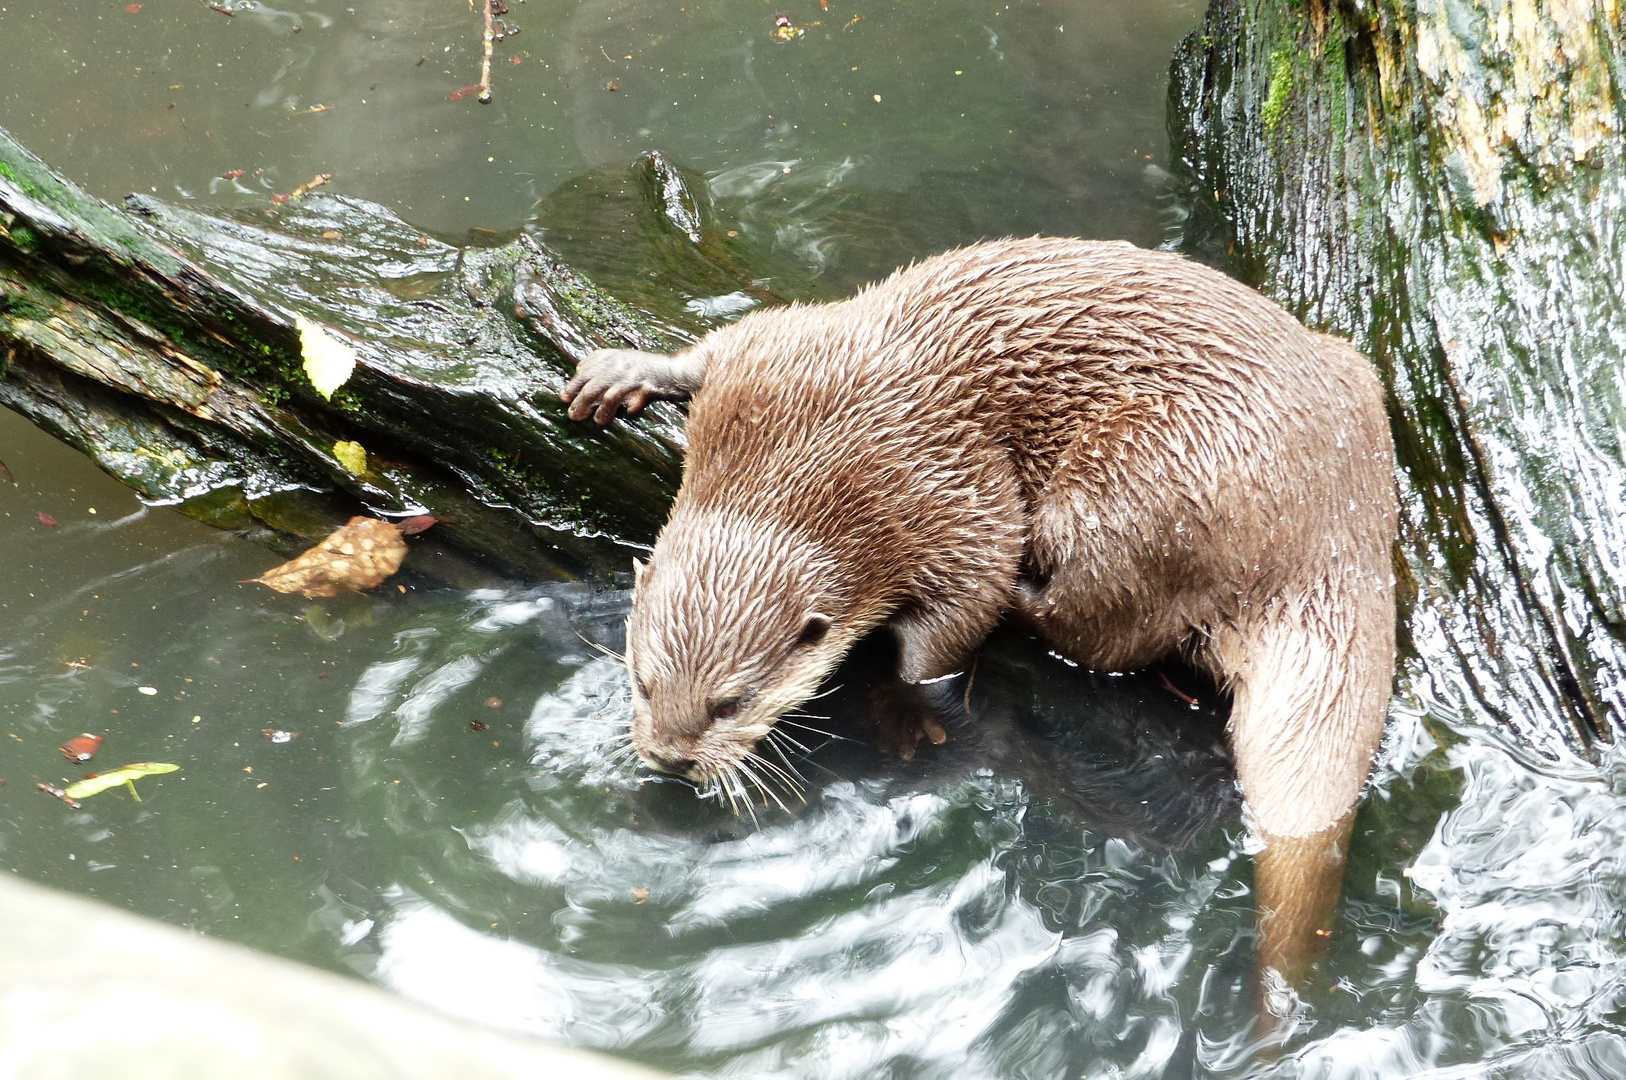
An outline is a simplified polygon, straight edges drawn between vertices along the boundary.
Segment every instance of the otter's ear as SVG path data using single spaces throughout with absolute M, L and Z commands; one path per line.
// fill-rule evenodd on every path
M 831 625 L 832 620 L 828 616 L 814 612 L 808 616 L 794 645 L 795 649 L 816 645 L 824 639 Z

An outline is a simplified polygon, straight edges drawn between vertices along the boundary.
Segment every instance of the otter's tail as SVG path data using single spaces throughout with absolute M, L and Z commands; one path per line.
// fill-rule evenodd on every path
M 1347 596 L 1299 605 L 1282 604 L 1251 626 L 1238 628 L 1215 639 L 1210 657 L 1217 675 L 1233 689 L 1230 737 L 1245 805 L 1266 846 L 1255 860 L 1256 900 L 1260 913 L 1259 968 L 1273 968 L 1297 984 L 1330 935 L 1355 808 L 1379 744 L 1392 685 L 1393 601 L 1377 590 L 1363 597 Z

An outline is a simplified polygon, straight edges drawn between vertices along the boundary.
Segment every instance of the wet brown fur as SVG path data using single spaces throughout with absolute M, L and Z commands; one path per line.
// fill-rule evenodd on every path
M 1337 861 L 1382 728 L 1392 678 L 1394 610 L 1390 555 L 1395 529 L 1393 458 L 1380 385 L 1369 362 L 1345 342 L 1306 330 L 1277 305 L 1220 274 L 1177 256 L 1120 244 L 1037 238 L 980 244 L 925 260 L 840 303 L 760 310 L 676 355 L 613 370 L 609 354 L 594 354 L 570 389 L 574 415 L 693 391 L 684 482 L 636 594 L 628 657 L 638 685 L 633 741 L 648 760 L 689 763 L 699 779 L 720 775 L 812 690 L 860 635 L 886 622 L 898 633 L 903 677 L 922 681 L 956 671 L 1001 616 L 1018 613 L 1062 654 L 1093 669 L 1129 669 L 1180 651 L 1212 672 L 1233 693 L 1232 742 L 1247 807 L 1265 837 L 1324 838 Z M 725 720 L 711 714 L 729 701 L 742 702 Z

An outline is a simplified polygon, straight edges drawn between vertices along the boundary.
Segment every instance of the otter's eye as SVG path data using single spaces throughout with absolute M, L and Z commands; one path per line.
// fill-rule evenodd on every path
M 726 720 L 731 719 L 738 714 L 741 704 L 739 699 L 730 699 L 714 704 L 711 709 L 711 716 L 713 720 Z
M 793 647 L 798 648 L 816 645 L 823 640 L 831 624 L 830 619 L 822 615 L 813 615 L 807 619 Z

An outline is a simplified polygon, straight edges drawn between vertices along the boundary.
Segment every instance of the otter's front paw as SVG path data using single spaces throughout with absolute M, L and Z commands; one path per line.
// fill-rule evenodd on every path
M 561 392 L 561 399 L 569 404 L 568 416 L 575 421 L 591 416 L 601 425 L 608 424 L 620 408 L 630 417 L 635 416 L 653 399 L 686 396 L 676 387 L 664 363 L 669 358 L 633 350 L 599 350 L 592 353 L 579 364 L 575 376 Z
M 870 720 L 875 728 L 878 747 L 884 753 L 897 755 L 905 761 L 912 760 L 918 747 L 924 742 L 942 746 L 948 739 L 938 710 L 920 687 L 898 680 L 887 680 L 872 689 L 870 697 Z

